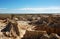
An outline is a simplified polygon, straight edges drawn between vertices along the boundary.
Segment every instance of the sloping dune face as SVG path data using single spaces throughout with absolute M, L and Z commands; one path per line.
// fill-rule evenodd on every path
M 35 31 L 31 29 L 35 28 L 34 27 L 34 26 L 27 24 L 30 22 L 28 21 L 17 21 L 18 25 L 18 27 L 20 34 L 21 39 L 22 38 L 26 31 L 26 30 L 31 31 Z
M 4 28 L 6 28 L 4 27 L 8 24 L 4 23 L 4 20 L 0 20 L 0 31 Z
M 1 25 L 6 27 L 0 30 L 4 33 L 2 34 L 8 37 L 12 37 L 10 36 L 15 37 L 23 38 L 24 34 L 25 36 L 26 30 L 29 31 L 34 31 L 33 28 L 36 27 L 28 24 L 30 22 L 28 21 L 19 21 L 13 22 L 15 21 L 11 21 L 6 24 Z

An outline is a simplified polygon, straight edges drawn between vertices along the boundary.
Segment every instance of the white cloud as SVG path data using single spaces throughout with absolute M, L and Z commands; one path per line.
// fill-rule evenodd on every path
M 56 10 L 60 10 L 60 7 L 49 7 L 45 8 L 26 8 L 14 9 L 15 10 L 32 10 L 36 11 L 45 10 L 54 10 L 54 9 Z
M 2 10 L 2 12 L 8 8 L 0 8 L 0 13 Z
M 60 7 L 44 7 L 42 8 L 24 8 L 12 9 L 8 10 L 3 8 L 0 8 L 0 13 L 60 13 Z M 3 10 L 1 12 L 1 9 L 5 9 Z
M 0 10 L 3 9 L 8 9 L 6 8 L 0 8 Z
M 30 11 L 34 12 L 38 12 L 37 13 L 41 12 L 45 13 L 46 12 L 52 13 L 50 12 L 55 13 L 55 12 L 58 13 L 59 12 L 60 14 L 60 7 L 48 7 L 46 8 L 26 8 L 14 9 L 17 10 L 24 11 L 29 12 L 27 11 L 32 12 Z

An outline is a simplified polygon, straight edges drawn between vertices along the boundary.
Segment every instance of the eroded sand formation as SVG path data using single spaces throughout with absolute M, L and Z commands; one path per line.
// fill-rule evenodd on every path
M 34 16 L 30 15 L 33 16 L 28 19 L 28 16 L 27 18 L 23 18 L 23 16 L 21 20 L 17 18 L 10 19 L 8 18 L 9 19 L 0 20 L 0 39 L 60 39 L 60 15 L 38 15 L 40 16 L 36 15 L 35 16 L 33 15 Z M 20 15 L 20 17 L 21 17 L 21 16 Z M 24 19 L 25 19 L 25 20 L 24 21 Z

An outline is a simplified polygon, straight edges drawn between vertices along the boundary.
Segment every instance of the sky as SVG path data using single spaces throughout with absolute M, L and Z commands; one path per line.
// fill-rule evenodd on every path
M 0 0 L 0 13 L 20 13 L 18 14 L 25 13 L 60 13 L 60 0 Z

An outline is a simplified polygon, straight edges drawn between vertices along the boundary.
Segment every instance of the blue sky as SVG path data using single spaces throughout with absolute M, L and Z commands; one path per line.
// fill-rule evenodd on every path
M 0 13 L 60 13 L 60 0 L 0 0 Z

